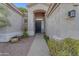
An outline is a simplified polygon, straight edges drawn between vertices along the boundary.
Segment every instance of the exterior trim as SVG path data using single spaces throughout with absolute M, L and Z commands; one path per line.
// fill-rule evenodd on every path
M 48 17 L 55 11 L 58 6 L 59 8 L 60 3 L 56 3 L 54 4 L 50 4 L 50 5 L 46 14 L 47 18 Z
M 28 6 L 28 8 L 33 6 L 37 4 L 43 4 L 47 6 L 49 6 L 49 4 L 47 3 L 29 3 Z
M 8 6 L 7 7 L 11 9 L 17 13 L 21 15 L 23 15 L 23 14 L 14 4 L 10 3 L 6 3 L 4 4 Z

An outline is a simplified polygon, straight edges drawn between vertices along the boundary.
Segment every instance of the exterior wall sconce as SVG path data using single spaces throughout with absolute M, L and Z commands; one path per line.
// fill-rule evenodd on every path
M 76 11 L 74 10 L 72 10 L 68 12 L 68 16 L 71 17 L 75 17 L 76 15 Z

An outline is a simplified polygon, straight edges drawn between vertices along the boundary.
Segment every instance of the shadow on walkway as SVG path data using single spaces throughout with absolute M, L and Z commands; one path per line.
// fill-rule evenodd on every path
M 43 40 L 43 35 L 41 34 L 36 34 L 36 35 L 33 42 L 28 54 L 28 56 L 49 56 L 49 51 L 46 43 L 44 39 Z

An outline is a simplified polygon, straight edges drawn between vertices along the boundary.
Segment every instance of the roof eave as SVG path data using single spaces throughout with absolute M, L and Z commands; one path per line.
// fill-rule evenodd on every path
M 23 16 L 23 13 L 12 3 L 6 3 L 7 7 L 11 8 L 13 10 L 17 13 Z
M 49 6 L 48 11 L 47 9 L 46 15 L 47 17 L 52 14 L 55 10 L 60 4 L 61 3 L 56 3 L 52 4 L 52 2 Z

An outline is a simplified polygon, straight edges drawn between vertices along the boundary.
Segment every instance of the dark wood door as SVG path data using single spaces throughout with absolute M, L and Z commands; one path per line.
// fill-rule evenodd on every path
M 35 32 L 37 33 L 41 33 L 41 21 L 40 20 L 36 20 L 35 23 Z

